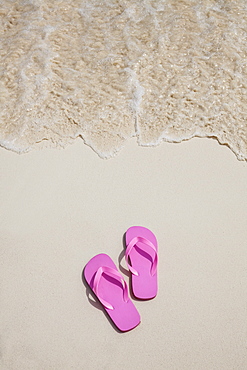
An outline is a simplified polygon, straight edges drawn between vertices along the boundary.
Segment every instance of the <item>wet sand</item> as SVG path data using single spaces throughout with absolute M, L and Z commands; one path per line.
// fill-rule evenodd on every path
M 2 0 L 0 14 L 1 29 L 0 36 L 0 146 L 18 152 L 27 152 L 39 145 L 64 147 L 80 137 L 103 158 L 112 157 L 132 137 L 136 137 L 140 145 L 157 145 L 163 141 L 178 142 L 195 137 L 215 137 L 222 144 L 227 144 L 240 160 L 247 160 L 247 100 L 246 95 L 247 77 L 247 46 L 246 42 L 247 18 L 246 0 L 223 1 L 219 0 L 169 0 L 163 1 L 151 0 L 83 1 L 79 0 L 41 1 L 16 1 Z

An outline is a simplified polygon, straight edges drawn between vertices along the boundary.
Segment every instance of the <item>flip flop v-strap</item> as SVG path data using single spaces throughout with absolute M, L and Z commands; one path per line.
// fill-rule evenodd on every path
M 136 246 L 141 249 L 141 247 L 137 245 L 137 243 L 141 243 L 151 248 L 154 252 L 154 258 L 150 255 L 152 259 L 152 262 L 150 272 L 151 276 L 153 276 L 155 275 L 157 271 L 157 267 L 158 259 L 157 250 L 153 243 L 147 239 L 142 237 L 138 237 L 138 236 L 132 239 L 127 246 L 125 254 L 125 259 L 129 269 L 133 275 L 134 274 L 135 276 L 139 276 L 139 274 L 137 270 L 135 269 L 128 263 L 129 259 L 132 249 Z
M 113 310 L 114 308 L 113 306 L 101 297 L 99 289 L 101 279 L 103 274 L 105 274 L 121 282 L 122 283 L 123 291 L 123 299 L 126 303 L 129 301 L 128 290 L 127 284 L 120 273 L 114 269 L 106 266 L 101 266 L 103 267 L 99 267 L 96 273 L 94 278 L 92 290 L 93 290 L 97 297 L 104 307 L 110 310 Z

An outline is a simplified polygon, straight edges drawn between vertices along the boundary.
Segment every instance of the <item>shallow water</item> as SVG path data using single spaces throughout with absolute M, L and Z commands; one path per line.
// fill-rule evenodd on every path
M 162 140 L 177 142 L 197 136 L 216 138 L 220 143 L 228 145 L 240 160 L 247 159 L 247 93 L 247 4 L 245 0 L 210 0 L 196 1 L 182 0 L 150 1 L 146 0 L 130 1 L 91 1 L 11 0 L 0 0 L 1 25 L 0 30 L 0 146 L 18 152 L 25 152 L 37 146 L 65 146 L 79 136 L 102 157 L 106 158 L 115 155 L 129 137 L 136 136 L 140 145 L 158 145 Z

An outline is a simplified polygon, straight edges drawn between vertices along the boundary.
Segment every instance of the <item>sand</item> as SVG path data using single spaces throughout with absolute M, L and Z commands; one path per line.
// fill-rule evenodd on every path
M 209 139 L 196 139 L 178 144 L 165 143 L 156 148 L 137 147 L 134 139 L 130 140 L 117 157 L 103 161 L 79 139 L 66 149 L 44 149 L 21 155 L 0 149 L 0 200 L 0 333 L 1 370 L 134 369 L 178 369 L 219 370 L 247 369 L 247 323 L 246 318 L 247 296 L 246 248 L 247 232 L 247 163 L 238 161 L 229 148 Z M 155 234 L 159 242 L 159 294 L 153 301 L 134 301 L 143 321 L 135 330 L 123 334 L 116 331 L 88 291 L 81 278 L 83 267 L 93 255 L 103 252 L 109 254 L 117 264 L 123 248 L 122 236 L 130 225 L 148 226 Z

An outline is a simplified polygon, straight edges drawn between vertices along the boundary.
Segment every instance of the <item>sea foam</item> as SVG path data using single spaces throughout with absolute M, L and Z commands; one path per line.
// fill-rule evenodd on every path
M 247 160 L 247 126 L 246 122 L 247 106 L 247 5 L 245 0 L 208 0 L 198 1 L 188 0 L 88 1 L 70 0 L 64 1 L 36 0 L 1 1 L 0 13 L 1 20 L 0 39 L 0 146 L 21 153 L 41 145 L 48 146 L 65 146 L 80 137 L 104 159 L 116 154 L 128 138 L 136 136 L 139 145 L 157 145 L 163 141 L 178 142 L 195 137 L 213 137 L 223 144 L 227 144 L 240 160 Z

